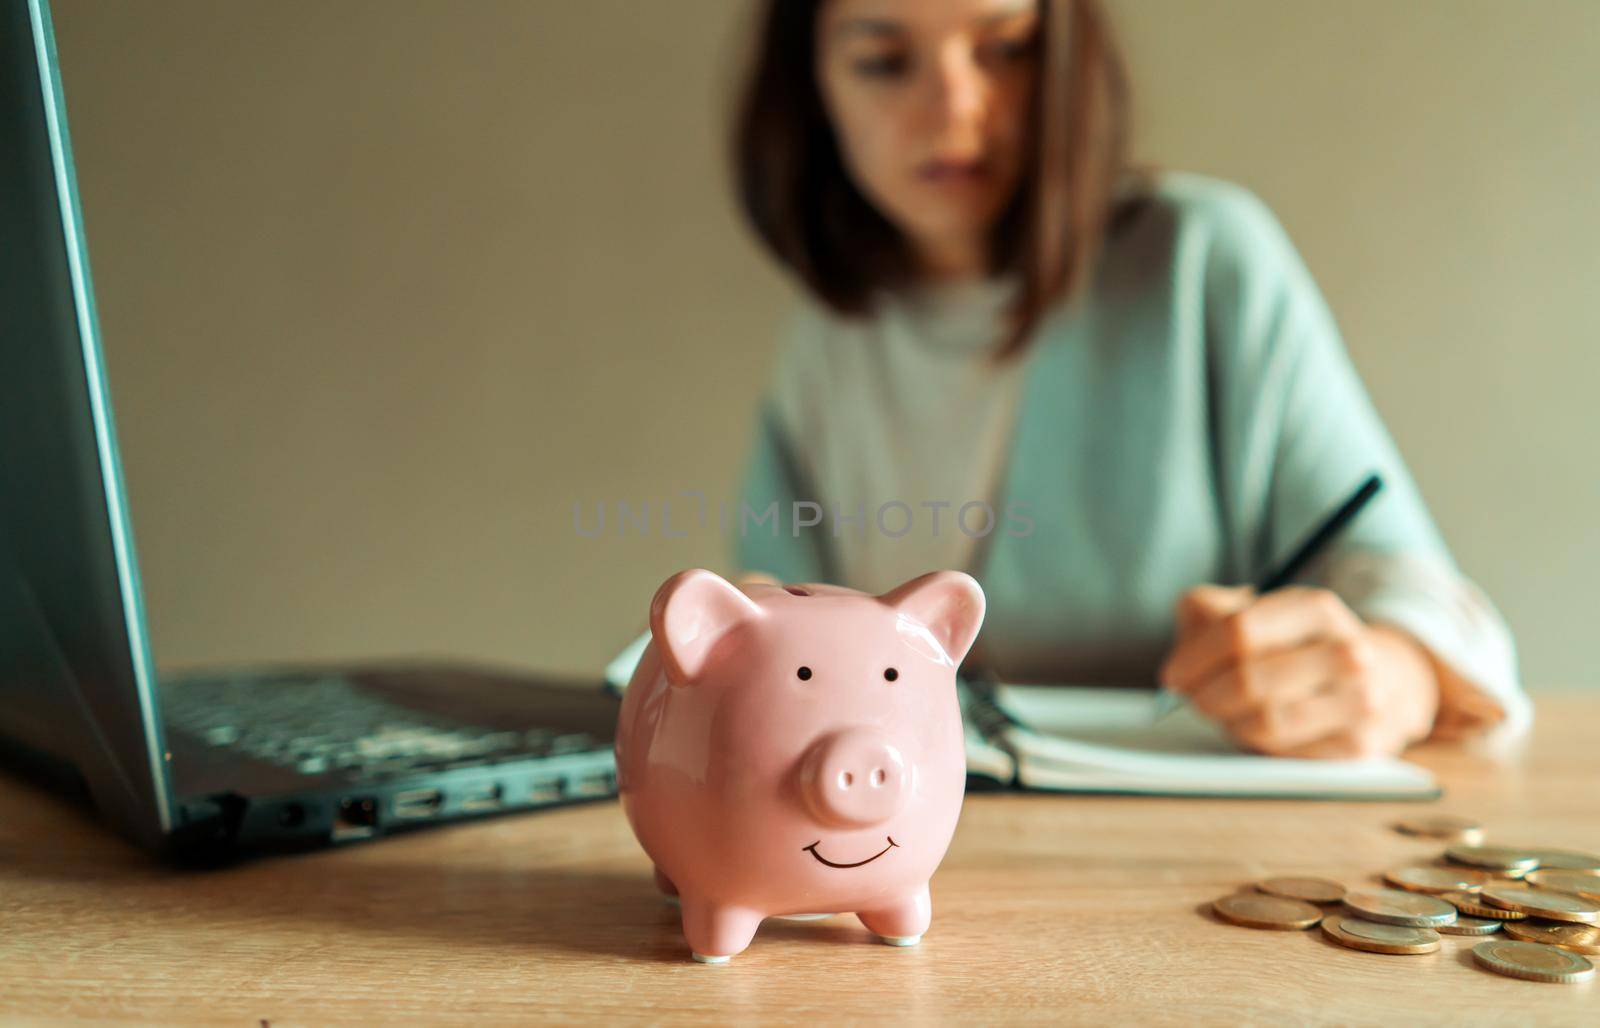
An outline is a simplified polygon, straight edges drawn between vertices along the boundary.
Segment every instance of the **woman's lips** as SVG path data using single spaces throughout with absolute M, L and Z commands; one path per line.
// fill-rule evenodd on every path
M 918 168 L 919 178 L 932 183 L 967 183 L 980 181 L 986 177 L 988 172 L 988 163 L 981 159 L 934 159 L 922 163 Z

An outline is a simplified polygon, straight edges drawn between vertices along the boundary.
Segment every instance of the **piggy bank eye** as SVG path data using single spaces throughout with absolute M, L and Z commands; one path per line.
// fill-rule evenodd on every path
M 812 676 L 812 670 L 807 666 L 800 666 L 797 671 L 797 677 L 802 681 L 808 681 Z
M 886 681 L 893 682 L 898 678 L 898 672 L 895 668 L 891 667 L 884 671 L 883 676 Z

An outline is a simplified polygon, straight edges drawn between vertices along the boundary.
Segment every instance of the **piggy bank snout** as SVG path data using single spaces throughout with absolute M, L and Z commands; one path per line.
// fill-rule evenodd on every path
M 802 768 L 801 787 L 811 811 L 821 822 L 841 826 L 865 827 L 888 820 L 903 808 L 908 790 L 906 761 L 899 750 L 881 733 L 868 729 L 857 728 L 837 732 L 823 738 L 812 747 Z

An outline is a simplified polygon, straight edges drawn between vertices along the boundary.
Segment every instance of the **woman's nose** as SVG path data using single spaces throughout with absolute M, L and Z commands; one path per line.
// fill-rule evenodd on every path
M 981 118 L 986 103 L 987 83 L 981 68 L 969 47 L 950 46 L 941 50 L 934 66 L 932 100 L 942 127 L 961 127 L 972 124 Z

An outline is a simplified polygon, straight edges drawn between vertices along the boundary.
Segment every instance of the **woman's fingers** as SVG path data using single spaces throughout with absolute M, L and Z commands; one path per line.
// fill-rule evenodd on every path
M 1392 731 L 1392 718 L 1385 717 L 1385 700 L 1377 677 L 1352 665 L 1340 646 L 1331 647 L 1340 668 L 1335 677 L 1309 696 L 1280 704 L 1270 704 L 1225 724 L 1229 732 L 1244 745 L 1265 753 L 1288 756 L 1355 757 L 1397 753 L 1405 741 Z
M 1359 759 L 1393 755 L 1402 748 L 1398 740 L 1392 744 L 1385 742 L 1381 735 L 1362 728 L 1350 728 L 1329 735 L 1315 741 L 1282 751 L 1278 755 L 1297 758 L 1338 760 Z
M 1190 700 L 1199 711 L 1223 723 L 1229 734 L 1247 747 L 1269 753 L 1284 753 L 1350 727 L 1383 721 L 1383 705 L 1376 693 L 1380 679 L 1372 673 L 1375 647 L 1364 634 L 1349 637 L 1324 639 L 1293 650 L 1274 652 L 1225 669 L 1191 694 Z
M 1332 682 L 1308 696 L 1283 703 L 1265 706 L 1227 724 L 1228 732 L 1245 746 L 1268 754 L 1285 755 L 1295 750 L 1344 733 L 1357 723 L 1352 686 L 1346 682 Z
M 1211 624 L 1248 607 L 1255 597 L 1254 591 L 1248 587 L 1235 587 L 1211 585 L 1201 585 L 1187 591 L 1180 598 L 1176 606 L 1176 620 L 1179 636 L 1184 637 L 1195 633 Z
M 1341 760 L 1353 758 L 1357 750 L 1354 731 L 1340 731 L 1323 736 L 1313 741 L 1283 750 L 1275 755 L 1308 759 Z
M 1230 723 L 1270 708 L 1281 707 L 1309 698 L 1341 673 L 1342 665 L 1335 640 L 1326 640 L 1293 649 L 1272 652 L 1256 658 L 1227 666 L 1190 692 L 1189 700 L 1196 709 L 1215 720 Z
M 1284 589 L 1256 598 L 1240 591 L 1208 587 L 1190 591 L 1180 602 L 1178 643 L 1162 670 L 1163 685 L 1188 696 L 1198 711 L 1222 723 L 1231 736 L 1250 749 L 1277 755 L 1347 759 L 1399 751 L 1407 737 L 1396 729 L 1395 697 L 1381 643 L 1383 636 L 1366 626 L 1332 591 L 1308 588 Z
M 1308 588 L 1288 588 L 1268 593 L 1241 610 L 1224 617 L 1186 637 L 1181 637 L 1161 672 L 1162 683 L 1177 692 L 1190 693 L 1224 669 L 1270 651 L 1296 648 L 1320 637 L 1345 637 L 1359 633 L 1361 620 L 1332 591 Z

